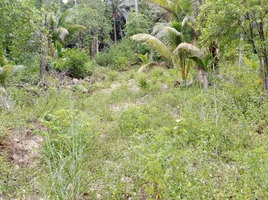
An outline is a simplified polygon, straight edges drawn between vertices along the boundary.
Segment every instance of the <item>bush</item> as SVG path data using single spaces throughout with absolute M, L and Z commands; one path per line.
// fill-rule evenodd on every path
M 116 69 L 120 70 L 124 70 L 124 69 L 132 64 L 137 62 L 137 58 L 135 50 L 136 48 L 135 42 L 128 39 L 123 39 L 123 40 L 118 43 L 119 44 L 114 44 L 110 46 L 109 50 L 106 51 L 102 53 L 100 53 L 96 59 L 98 65 L 103 66 L 111 66 Z
M 92 74 L 93 63 L 92 62 L 91 63 L 86 51 L 84 50 L 81 51 L 77 49 L 68 49 L 64 51 L 61 58 L 57 60 L 57 61 L 54 65 L 55 69 L 59 71 L 67 71 L 67 75 L 73 77 L 78 78 L 82 78 L 84 77 Z

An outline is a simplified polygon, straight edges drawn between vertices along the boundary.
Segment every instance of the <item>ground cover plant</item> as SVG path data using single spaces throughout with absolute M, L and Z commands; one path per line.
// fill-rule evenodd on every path
M 67 0 L 61 1 L 11 0 L 0 2 L 0 199 L 124 199 L 128 200 L 197 199 L 268 199 L 268 193 L 268 102 L 267 13 L 264 1 L 250 0 L 245 1 L 179 0 Z
M 10 96 L 13 112 L 1 111 L 1 136 L 6 142 L 1 144 L 2 153 L 1 166 L 1 195 L 5 198 L 22 197 L 26 198 L 71 199 L 195 199 L 256 198 L 265 199 L 267 192 L 266 166 L 268 161 L 267 148 L 267 95 L 260 95 L 261 89 L 251 71 L 246 69 L 236 73 L 222 73 L 225 82 L 215 81 L 208 90 L 203 90 L 202 85 L 174 88 L 172 80 L 178 76 L 178 70 L 157 68 L 147 73 L 139 74 L 136 69 L 118 73 L 112 70 L 106 71 L 106 78 L 94 84 L 96 88 L 86 94 L 63 87 L 57 89 L 53 78 L 45 91 L 34 90 L 27 87 L 22 89 L 10 88 Z M 25 148 L 28 158 L 18 159 L 14 149 L 12 150 L 10 146 L 14 140 L 23 145 L 25 134 L 42 137 L 41 141 L 32 140 L 36 142 L 38 155 L 31 155 L 33 150 Z M 142 77 L 146 78 L 146 88 L 141 81 Z

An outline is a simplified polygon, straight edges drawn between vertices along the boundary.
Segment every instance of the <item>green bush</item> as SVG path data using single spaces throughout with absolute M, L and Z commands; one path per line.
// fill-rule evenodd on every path
M 54 65 L 55 69 L 59 71 L 67 71 L 67 75 L 72 77 L 81 78 L 92 74 L 93 63 L 90 60 L 89 56 L 88 56 L 86 51 L 84 50 L 81 51 L 77 49 L 68 49 L 64 51 L 61 58 L 57 60 L 57 61 Z
M 106 51 L 102 53 L 100 53 L 96 59 L 98 65 L 103 66 L 111 66 L 116 69 L 120 70 L 124 70 L 124 69 L 132 64 L 137 62 L 137 58 L 135 50 L 136 48 L 135 42 L 131 41 L 128 39 L 124 39 L 117 44 L 115 44 L 111 45 L 109 49 Z

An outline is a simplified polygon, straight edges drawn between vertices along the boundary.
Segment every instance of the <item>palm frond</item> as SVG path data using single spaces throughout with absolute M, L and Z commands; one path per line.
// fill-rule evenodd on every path
M 199 13 L 199 10 L 201 6 L 204 1 L 205 0 L 191 0 L 192 14 L 192 18 L 195 19 L 196 19 Z
M 85 30 L 88 29 L 84 26 L 77 24 L 71 24 L 73 25 L 69 25 L 67 28 L 69 33 L 68 37 L 69 37 L 73 36 L 76 32 Z
M 154 35 L 158 38 L 164 43 L 170 47 L 172 49 L 173 49 L 181 42 L 181 38 L 182 34 L 177 29 L 172 27 L 168 24 L 167 25 L 161 24 L 157 24 L 156 26 L 155 24 L 152 34 Z M 177 42 L 178 41 L 180 42 Z
M 65 39 L 68 34 L 69 36 L 69 34 L 68 30 L 62 27 L 59 27 L 59 28 L 55 30 L 52 36 L 54 40 L 57 40 L 58 38 L 62 41 L 60 42 L 64 42 Z
M 156 37 L 152 35 L 148 34 L 147 34 L 141 33 L 143 34 L 137 34 L 130 37 L 130 39 L 137 41 L 141 41 L 144 42 L 148 45 L 157 53 L 158 53 L 164 58 L 168 60 L 172 59 L 171 58 L 170 52 L 171 52 L 169 48 L 161 41 Z
M 147 64 L 149 61 L 149 57 L 148 52 L 145 54 L 138 54 L 138 58 L 140 59 L 143 64 Z
M 55 26 L 55 19 L 53 14 L 51 13 L 49 13 L 48 16 L 48 24 L 50 29 L 53 29 Z
M 61 57 L 62 53 L 62 44 L 57 40 L 56 39 L 55 43 L 57 51 L 57 56 L 60 57 Z
M 171 53 L 175 55 L 181 52 L 185 53 L 187 56 L 192 57 L 201 57 L 203 56 L 203 52 L 197 47 L 189 43 L 180 43 L 182 44 L 177 45 L 179 46 Z
M 58 26 L 64 26 L 66 22 L 67 18 L 69 14 L 69 10 L 65 10 L 64 12 L 59 15 L 58 22 Z

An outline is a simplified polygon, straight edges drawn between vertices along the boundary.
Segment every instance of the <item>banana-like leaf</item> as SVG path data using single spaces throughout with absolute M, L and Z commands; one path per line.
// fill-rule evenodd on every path
M 152 35 L 148 34 L 140 33 L 142 34 L 137 34 L 130 37 L 130 39 L 137 41 L 141 41 L 146 43 L 148 45 L 157 53 L 158 53 L 164 58 L 170 61 L 171 59 L 170 49 L 161 41 L 156 37 Z

